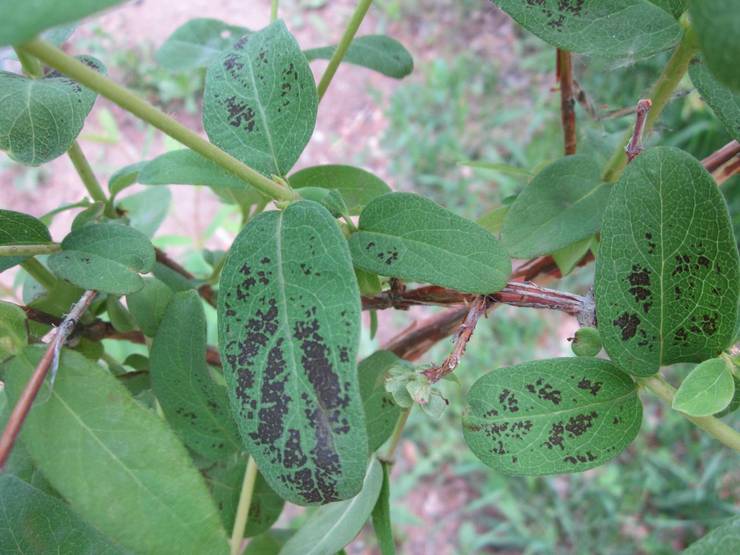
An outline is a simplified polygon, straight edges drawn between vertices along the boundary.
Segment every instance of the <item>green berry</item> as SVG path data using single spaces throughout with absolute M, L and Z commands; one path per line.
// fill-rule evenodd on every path
M 602 343 L 597 329 L 592 327 L 582 327 L 576 332 L 571 344 L 572 351 L 575 355 L 592 357 L 597 355 L 602 350 Z

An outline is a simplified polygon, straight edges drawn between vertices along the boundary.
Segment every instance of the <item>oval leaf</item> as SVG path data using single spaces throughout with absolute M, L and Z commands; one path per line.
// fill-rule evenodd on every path
M 676 393 L 672 403 L 674 409 L 695 417 L 709 416 L 721 411 L 727 407 L 733 399 L 735 387 L 732 370 L 726 361 L 722 358 L 713 358 L 705 361 L 696 366 L 684 379 Z
M 409 281 L 426 282 L 472 293 L 491 293 L 499 290 L 507 283 L 511 270 L 511 262 L 492 234 L 476 224 L 450 212 L 432 201 L 411 193 L 390 193 L 376 198 L 362 212 L 359 222 L 359 231 L 352 234 L 349 242 L 354 264 L 364 270 L 387 276 L 398 277 Z
M 151 382 L 155 394 L 167 419 L 186 445 L 202 456 L 213 459 L 222 458 L 239 450 L 240 444 L 236 425 L 229 410 L 226 390 L 212 380 L 206 362 L 206 318 L 198 292 L 192 290 L 174 294 L 159 326 L 151 348 L 150 363 Z
M 395 555 L 396 551 L 392 531 L 390 507 L 390 490 L 389 463 L 382 463 L 383 479 L 381 489 L 375 506 L 372 513 L 372 520 L 378 544 L 382 555 Z
M 740 13 L 736 0 L 692 0 L 689 4 L 689 11 L 692 28 L 696 33 L 700 47 L 709 68 L 718 80 L 735 90 L 740 90 L 740 66 L 737 62 L 740 57 Z
M 740 141 L 740 92 L 736 92 L 716 80 L 703 61 L 694 60 L 689 67 L 689 72 L 692 82 L 699 92 L 702 98 L 709 106 L 733 138 Z
M 646 0 L 580 0 L 576 1 L 548 0 L 525 1 L 519 0 L 492 0 L 502 9 L 525 28 L 553 46 L 578 53 L 616 58 L 641 58 L 668 48 L 678 42 L 681 32 L 677 22 L 670 14 Z
M 126 302 L 131 314 L 141 330 L 147 336 L 154 337 L 169 303 L 173 295 L 172 289 L 156 278 L 143 278 L 144 284 L 142 288 L 134 293 L 127 296 Z
M 598 326 L 607 354 L 621 367 L 633 374 L 643 376 L 655 373 L 660 366 L 678 362 L 698 362 L 718 355 L 732 339 L 736 321 L 738 290 L 738 254 L 726 207 L 714 181 L 698 161 L 678 149 L 664 147 L 645 151 L 630 164 L 620 180 L 614 187 L 603 219 L 599 252 L 596 264 L 595 290 Z
M 740 551 L 740 516 L 729 519 L 719 526 L 681 552 L 684 555 L 715 555 L 736 553 Z
M 367 438 L 357 378 L 356 359 L 360 321 L 360 298 L 347 247 L 336 222 L 325 208 L 309 200 L 292 204 L 282 212 L 265 212 L 252 220 L 233 243 L 222 273 L 218 298 L 219 342 L 230 398 L 244 444 L 268 482 L 283 498 L 301 504 L 316 504 L 349 498 L 360 490 L 366 464 Z
M 49 161 L 65 153 L 79 134 L 96 98 L 97 94 L 55 71 L 38 80 L 3 71 L 0 75 L 0 89 L 5 94 L 0 105 L 0 150 L 5 150 L 10 158 L 24 164 L 35 166 Z M 78 58 L 91 68 L 104 73 L 105 69 L 101 62 L 88 56 Z M 12 10 L 16 12 L 27 10 Z
M 401 359 L 391 352 L 382 350 L 374 353 L 360 363 L 358 369 L 360 389 L 365 411 L 369 442 L 369 448 L 371 452 L 377 450 L 391 436 L 401 412 L 400 407 L 394 402 L 393 397 L 385 388 L 385 375 L 390 368 L 399 363 Z
M 48 260 L 49 268 L 59 277 L 83 289 L 91 289 L 114 294 L 125 294 L 135 292 L 143 287 L 143 282 L 138 273 L 151 271 L 155 261 L 155 252 L 147 237 L 137 230 L 124 225 L 103 223 L 86 225 L 68 234 L 62 242 L 62 252 L 51 255 Z
M 465 441 L 476 456 L 489 466 L 505 474 L 516 475 L 539 475 L 578 472 L 600 465 L 616 456 L 631 442 L 641 427 L 642 408 L 635 383 L 629 377 L 608 361 L 592 358 L 561 358 L 531 362 L 492 371 L 475 382 L 469 392 L 463 422 Z
M 314 130 L 318 104 L 316 86 L 309 66 L 294 37 L 290 34 L 282 21 L 277 21 L 261 31 L 241 38 L 226 52 L 208 67 L 203 104 L 203 123 L 210 140 L 215 144 L 265 175 L 286 175 L 298 159 Z
M 155 60 L 163 67 L 172 71 L 186 71 L 208 66 L 213 60 L 217 58 L 239 38 L 252 32 L 243 27 L 229 25 L 221 20 L 206 18 L 197 18 L 188 21 L 173 32 L 155 53 Z
M 0 209 L 0 245 L 27 244 L 35 244 L 51 242 L 51 236 L 45 224 L 39 220 L 29 215 L 14 211 Z M 20 263 L 28 257 L 22 256 L 2 256 L 0 259 L 0 272 L 1 272 Z
M 413 60 L 410 54 L 400 42 L 386 35 L 369 35 L 354 38 L 341 61 L 364 67 L 378 72 L 389 77 L 400 79 L 410 74 L 413 70 Z M 308 60 L 323 59 L 330 60 L 337 46 L 328 46 L 319 48 L 309 49 L 304 52 Z
M 228 545 L 216 511 L 203 481 L 180 442 L 156 414 L 140 405 L 110 373 L 75 352 L 65 350 L 62 355 L 59 370 L 53 390 L 41 393 L 41 398 L 48 396 L 47 402 L 35 404 L 24 425 L 21 438 L 36 464 L 55 489 L 67 499 L 76 513 L 126 548 L 143 553 L 228 553 Z M 16 401 L 44 352 L 43 348 L 29 347 L 11 363 L 6 374 L 9 397 Z
M 563 158 L 546 167 L 527 185 L 511 206 L 505 216 L 502 229 L 502 243 L 513 258 L 528 258 L 552 253 L 592 234 L 599 229 L 603 212 L 611 189 L 601 181 L 601 167 L 590 157 L 582 154 Z
M 381 465 L 377 459 L 372 458 L 368 466 L 361 490 L 354 498 L 321 507 L 310 517 L 282 548 L 279 555 L 323 555 L 334 554 L 350 543 L 363 527 L 370 516 L 378 498 L 382 484 L 383 476 Z
M 8 302 L 0 301 L 0 362 L 20 352 L 28 343 L 28 324 L 26 314 L 20 306 Z

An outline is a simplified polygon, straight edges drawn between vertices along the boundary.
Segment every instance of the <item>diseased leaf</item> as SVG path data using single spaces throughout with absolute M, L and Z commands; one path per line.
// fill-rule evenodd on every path
M 691 416 L 709 416 L 726 408 L 731 402 L 735 392 L 735 384 L 733 378 L 732 369 L 727 361 L 721 357 L 706 360 L 698 365 L 684 378 L 673 399 L 672 407 Z
M 126 552 L 111 542 L 102 534 L 81 519 L 62 501 L 41 491 L 12 475 L 2 474 L 0 478 L 0 552 L 5 554 L 18 553 L 56 553 L 62 555 L 77 555 L 122 554 Z
M 142 332 L 149 337 L 153 337 L 156 333 L 162 318 L 173 295 L 173 290 L 158 279 L 151 277 L 143 278 L 144 284 L 142 288 L 131 294 L 127 295 L 127 306 Z
M 369 443 L 369 451 L 373 452 L 383 445 L 387 439 L 391 436 L 401 412 L 400 407 L 395 403 L 391 394 L 385 390 L 385 372 L 401 360 L 393 352 L 380 350 L 366 358 L 359 364 L 358 371 L 361 395 L 363 400 Z
M 286 175 L 297 160 L 311 136 L 315 125 L 318 103 L 316 87 L 309 65 L 299 46 L 282 21 L 276 21 L 261 31 L 243 36 L 208 67 L 203 104 L 203 123 L 210 140 L 218 146 L 265 175 Z
M 411 281 L 426 282 L 472 293 L 489 293 L 497 291 L 505 285 L 511 272 L 511 262 L 493 235 L 475 223 L 455 215 L 432 201 L 411 193 L 390 193 L 374 199 L 362 212 L 359 222 L 359 231 L 352 234 L 349 242 L 354 264 L 364 270 Z
M 374 175 L 360 168 L 343 165 L 322 165 L 303 169 L 289 176 L 289 183 L 293 188 L 300 189 L 306 187 L 319 187 L 338 191 L 342 196 L 349 210 L 350 215 L 358 215 L 365 206 L 376 197 L 391 191 L 390 187 L 383 181 Z
M 244 444 L 272 488 L 285 499 L 304 505 L 330 502 L 354 496 L 361 487 L 367 459 L 367 437 L 357 377 L 356 359 L 360 321 L 360 299 L 346 243 L 335 221 L 324 207 L 310 201 L 299 201 L 280 212 L 266 212 L 252 219 L 233 243 L 221 276 L 218 300 L 219 341 L 227 386 Z
M 390 472 L 388 463 L 382 463 L 383 479 L 381 489 L 375 506 L 372 513 L 372 520 L 378 544 L 382 555 L 395 555 L 395 543 L 393 538 L 391 521 L 390 506 L 390 483 L 389 476 Z
M 5 150 L 10 158 L 23 164 L 35 166 L 45 163 L 65 153 L 79 134 L 96 98 L 97 94 L 54 70 L 38 80 L 8 72 L 0 71 L 0 88 L 4 95 L 0 104 L 0 150 Z M 105 73 L 105 68 L 101 62 L 89 56 L 81 56 L 79 60 L 99 72 Z M 27 11 L 14 9 L 14 12 Z
M 13 0 L 0 0 L 0 13 L 4 14 L 0 22 L 0 46 L 11 45 L 19 45 L 32 39 L 43 30 L 63 24 L 75 21 L 119 3 L 123 0 L 76 0 L 72 2 L 60 2 L 56 0 L 32 0 L 23 4 L 23 8 L 18 10 L 18 4 Z
M 689 11 L 692 29 L 696 32 L 699 44 L 708 67 L 717 79 L 736 91 L 740 89 L 740 67 L 737 62 L 740 57 L 740 11 L 735 0 L 689 0 Z
M 692 544 L 686 549 L 682 551 L 682 555 L 716 555 L 736 553 L 740 550 L 740 517 L 734 517 L 726 521 L 703 537 Z
M 595 291 L 598 327 L 606 350 L 612 360 L 628 372 L 641 376 L 654 374 L 660 366 L 680 362 L 698 362 L 718 355 L 732 339 L 736 321 L 738 290 L 738 254 L 726 207 L 714 181 L 698 161 L 678 149 L 663 147 L 646 150 L 630 164 L 620 180 L 613 188 L 602 224 L 600 249 L 596 263 Z
M 575 155 L 563 158 L 546 167 L 528 184 L 510 207 L 504 218 L 502 230 L 502 243 L 513 258 L 528 258 L 552 253 L 592 234 L 598 230 L 611 188 L 600 180 L 601 168 L 590 156 Z
M 492 0 L 502 9 L 525 28 L 546 42 L 559 48 L 579 53 L 614 58 L 642 58 L 671 47 L 679 40 L 681 31 L 677 21 L 667 12 L 647 0 L 529 0 Z
M 153 412 L 139 405 L 111 374 L 77 353 L 65 350 L 62 354 L 59 371 L 53 388 L 39 397 L 49 396 L 46 402 L 36 403 L 26 419 L 21 436 L 24 445 L 49 482 L 67 499 L 76 513 L 127 549 L 147 553 L 228 553 L 228 545 L 215 508 L 203 481 L 182 445 L 162 420 Z M 30 346 L 10 364 L 6 373 L 9 398 L 15 404 L 45 349 Z
M 279 553 L 281 555 L 323 555 L 334 554 L 350 543 L 363 527 L 370 516 L 380 493 L 383 479 L 383 473 L 380 462 L 374 456 L 370 461 L 360 492 L 353 498 L 320 507 L 285 544 Z
M 230 25 L 220 20 L 208 18 L 196 18 L 188 21 L 173 32 L 155 53 L 155 60 L 163 67 L 172 71 L 186 71 L 206 67 L 217 58 L 239 38 L 252 32 L 244 27 Z
M 143 282 L 138 273 L 151 271 L 155 261 L 154 249 L 146 236 L 131 227 L 118 224 L 102 223 L 83 226 L 66 236 L 62 242 L 62 252 L 55 253 L 48 258 L 49 268 L 59 277 L 83 289 L 91 289 L 114 294 L 125 294 L 135 292 L 143 287 Z
M 226 390 L 212 380 L 206 362 L 206 322 L 204 310 L 198 292 L 192 290 L 178 293 L 173 296 L 159 326 L 150 351 L 150 371 L 152 388 L 169 423 L 186 445 L 202 456 L 211 459 L 223 458 L 232 453 L 239 451 L 240 445 L 237 428 L 229 409 Z
M 0 362 L 21 351 L 28 343 L 28 337 L 27 320 L 26 315 L 22 308 L 15 304 L 6 302 L 0 301 Z
M 348 63 L 364 67 L 378 72 L 389 77 L 400 79 L 410 74 L 413 70 L 413 60 L 410 54 L 400 42 L 386 35 L 365 35 L 367 36 L 356 37 L 351 43 L 342 61 Z M 305 50 L 304 53 L 309 61 L 317 59 L 324 59 L 329 60 L 335 51 L 336 45 Z
M 27 244 L 41 244 L 51 242 L 51 237 L 46 225 L 39 220 L 29 215 L 14 211 L 0 209 L 0 245 Z M 20 263 L 28 257 L 22 256 L 0 256 L 0 272 L 12 267 Z
M 689 67 L 689 72 L 692 82 L 699 92 L 702 98 L 709 106 L 733 138 L 740 141 L 740 93 L 733 90 L 716 80 L 703 61 L 699 60 L 693 60 Z
M 594 358 L 577 357 L 535 361 L 492 371 L 475 382 L 469 391 L 463 422 L 465 441 L 477 457 L 500 472 L 511 475 L 539 475 L 578 472 L 600 465 L 618 455 L 635 437 L 640 428 L 642 409 L 635 383 L 611 362 Z

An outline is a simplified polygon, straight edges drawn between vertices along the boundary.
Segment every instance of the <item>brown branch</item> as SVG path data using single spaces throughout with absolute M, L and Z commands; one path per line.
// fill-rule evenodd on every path
M 720 149 L 703 159 L 702 162 L 703 166 L 711 173 L 712 173 L 734 158 L 740 155 L 740 143 L 736 140 L 732 140 Z
M 157 261 L 175 271 L 189 280 L 196 280 L 195 276 L 174 260 L 162 250 L 157 248 L 155 251 Z M 206 284 L 201 284 L 197 290 L 200 295 L 206 302 L 212 306 L 216 307 L 216 294 L 210 285 Z
M 568 51 L 556 49 L 557 69 L 557 77 L 560 84 L 561 106 L 561 116 L 564 139 L 564 149 L 565 155 L 571 155 L 576 153 L 577 138 L 576 133 L 575 97 L 574 92 L 573 67 L 571 53 Z
M 625 149 L 628 161 L 629 163 L 640 154 L 643 149 L 641 144 L 643 133 L 647 119 L 647 115 L 652 105 L 652 101 L 649 99 L 642 99 L 638 101 L 636 109 L 636 120 L 634 130 L 630 141 Z
M 79 320 L 87 310 L 97 294 L 95 291 L 86 291 L 57 328 L 49 343 L 46 351 L 39 362 L 30 379 L 14 407 L 8 419 L 7 424 L 0 438 L 0 469 L 2 469 L 11 453 L 17 437 L 46 376 L 51 369 L 52 375 L 52 380 L 57 368 L 60 351 L 64 343 L 74 330 Z

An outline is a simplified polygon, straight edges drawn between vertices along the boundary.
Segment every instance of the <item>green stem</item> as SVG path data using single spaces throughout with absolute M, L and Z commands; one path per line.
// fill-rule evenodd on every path
M 153 106 L 148 102 L 45 41 L 37 39 L 22 45 L 21 50 L 33 56 L 83 85 L 96 92 L 195 151 L 249 183 L 261 192 L 274 199 L 288 201 L 294 200 L 299 197 L 295 192 L 276 183 L 227 153 Z
M 103 203 L 107 202 L 107 197 L 95 175 L 87 159 L 81 149 L 78 142 L 74 141 L 69 149 L 67 153 L 89 194 L 94 201 Z
M 13 48 L 16 54 L 24 72 L 28 77 L 35 78 L 43 77 L 43 69 L 39 61 L 34 57 L 27 54 L 23 51 L 17 48 Z
M 0 257 L 5 256 L 32 256 L 42 254 L 48 254 L 60 251 L 62 247 L 57 243 L 46 243 L 42 244 L 27 244 L 5 245 L 0 246 Z
M 394 459 L 396 450 L 401 438 L 403 430 L 410 414 L 412 408 L 408 408 L 401 412 L 393 432 L 385 455 L 381 457 L 382 460 L 391 463 Z
M 653 127 L 656 121 L 671 98 L 675 89 L 687 71 L 691 59 L 697 50 L 696 40 L 693 31 L 688 27 L 663 71 L 651 90 L 650 98 L 652 105 L 648 113 L 643 133 L 646 137 Z M 629 128 L 605 168 L 602 175 L 603 180 L 609 182 L 617 181 L 626 167 L 628 161 L 624 148 L 633 133 Z
M 52 289 L 56 285 L 57 281 L 54 275 L 42 265 L 39 261 L 34 258 L 29 258 L 21 263 L 21 265 L 26 272 L 37 282 L 48 291 Z
M 270 21 L 273 22 L 277 20 L 278 16 L 278 12 L 279 0 L 272 0 Z
M 373 0 L 360 0 L 344 33 L 339 42 L 319 83 L 318 88 L 319 99 L 322 99 L 350 45 Z
M 716 418 L 711 416 L 701 417 L 695 417 L 687 415 L 679 411 L 675 411 L 677 412 L 721 442 L 732 449 L 740 452 L 740 433 Z M 669 405 L 672 405 L 676 390 L 659 374 L 650 377 L 638 379 L 638 382 L 648 388 Z
M 234 523 L 231 539 L 231 555 L 240 555 L 244 530 L 248 520 L 248 516 L 257 474 L 257 467 L 254 460 L 250 455 L 246 468 Z

